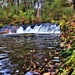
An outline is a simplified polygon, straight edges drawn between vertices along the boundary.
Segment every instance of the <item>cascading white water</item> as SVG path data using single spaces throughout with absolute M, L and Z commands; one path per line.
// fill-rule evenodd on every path
M 24 32 L 27 33 L 39 33 L 39 28 L 40 30 L 41 24 L 40 26 L 36 26 L 32 29 L 30 26 L 25 29 Z
M 22 34 L 22 33 L 43 33 L 43 34 L 46 34 L 46 33 L 60 34 L 60 26 L 55 24 L 50 24 L 50 23 L 44 23 L 40 25 L 35 25 L 33 27 L 31 26 L 26 27 L 25 30 L 23 26 L 21 26 L 20 27 L 16 29 L 16 34 Z M 11 30 L 9 34 L 12 34 Z M 11 29 L 12 30 L 12 29 Z
M 18 28 L 16 33 L 24 33 L 24 31 L 22 27 Z

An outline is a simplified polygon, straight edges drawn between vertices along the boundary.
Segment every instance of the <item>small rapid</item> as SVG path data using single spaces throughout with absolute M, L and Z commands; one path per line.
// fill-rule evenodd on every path
M 33 26 L 29 26 L 25 28 L 21 26 L 18 28 L 16 33 L 50 33 L 59 34 L 60 32 L 60 26 L 59 26 L 55 24 L 53 25 L 49 23 L 46 23 L 42 24 Z
M 35 25 L 20 25 L 20 26 L 3 26 L 2 29 L 0 31 L 2 31 L 6 29 L 9 29 L 9 32 L 7 34 L 39 33 L 39 34 L 60 34 L 60 26 L 56 24 L 51 24 L 51 23 L 42 23 L 42 24 L 35 24 Z M 6 30 L 7 31 L 7 30 Z

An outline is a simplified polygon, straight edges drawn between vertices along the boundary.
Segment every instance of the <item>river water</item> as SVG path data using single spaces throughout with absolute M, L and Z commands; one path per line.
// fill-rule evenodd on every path
M 42 66 L 46 65 L 45 58 L 49 59 L 48 60 L 48 61 L 52 60 L 53 57 L 54 56 L 55 56 L 57 55 L 54 55 L 54 53 L 55 52 L 60 50 L 60 36 L 56 34 L 55 35 L 51 34 L 23 34 L 19 35 L 19 34 L 17 35 L 1 35 L 0 38 L 0 75 L 22 75 L 31 64 L 30 63 L 31 59 L 34 63 L 38 63 L 40 67 L 41 66 Z M 52 52 L 53 53 L 53 55 L 52 57 Z

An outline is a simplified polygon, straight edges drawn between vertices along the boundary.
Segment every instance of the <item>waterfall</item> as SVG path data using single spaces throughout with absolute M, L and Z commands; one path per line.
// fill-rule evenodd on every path
M 17 34 L 21 34 L 21 33 L 42 33 L 42 34 L 46 34 L 47 33 L 59 34 L 60 33 L 60 26 L 55 24 L 45 23 L 39 25 L 30 25 L 26 27 L 26 26 L 21 26 L 18 28 L 16 29 L 16 32 Z M 10 33 L 9 34 L 11 34 L 12 32 L 10 31 Z M 12 29 L 11 29 L 12 30 Z
M 1 28 L 0 29 L 0 34 L 21 34 L 28 33 L 32 33 L 45 34 L 60 34 L 60 26 L 56 24 L 46 23 L 43 23 L 39 24 L 31 25 L 27 25 L 13 26 L 4 26 Z

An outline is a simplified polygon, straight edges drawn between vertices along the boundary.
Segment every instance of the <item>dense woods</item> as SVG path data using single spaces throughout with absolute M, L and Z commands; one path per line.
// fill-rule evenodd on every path
M 0 11 L 1 9 L 0 14 L 0 25 L 3 25 L 10 24 L 8 25 L 13 24 L 23 24 L 32 23 L 47 22 L 57 23 L 61 24 L 60 23 L 62 24 L 63 21 L 67 21 L 70 20 L 75 17 L 74 15 L 75 3 L 74 3 L 75 1 L 73 0 L 72 2 L 68 0 L 1 0 L 0 3 Z

